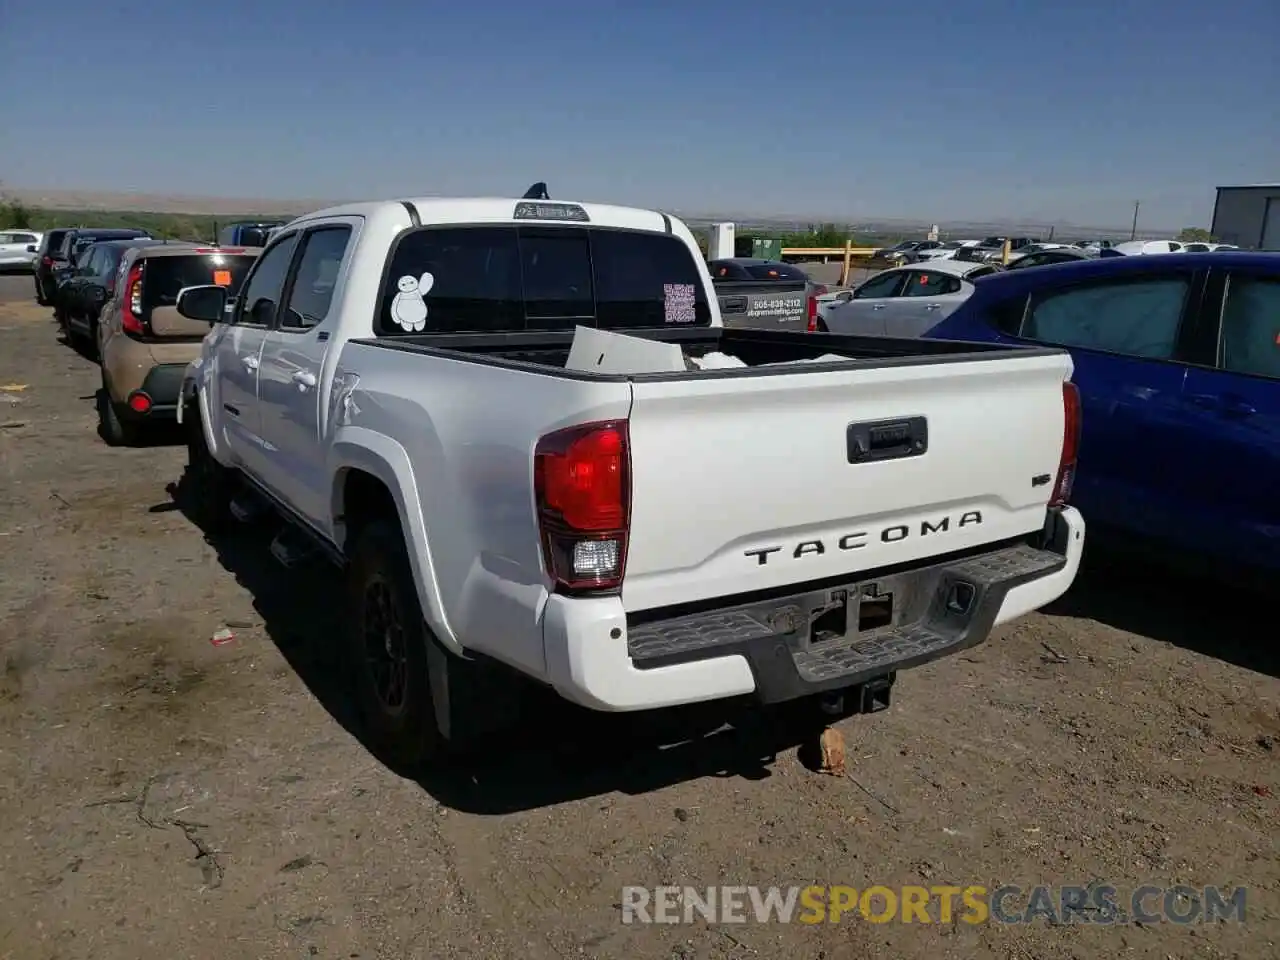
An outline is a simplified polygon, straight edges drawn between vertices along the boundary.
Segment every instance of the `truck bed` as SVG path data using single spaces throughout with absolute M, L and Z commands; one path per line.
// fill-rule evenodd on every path
M 687 356 L 699 357 L 714 351 L 740 359 L 747 367 L 638 374 L 614 374 L 564 369 L 574 337 L 573 331 L 537 331 L 497 334 L 429 335 L 356 340 L 352 343 L 437 356 L 463 353 L 469 361 L 582 380 L 647 382 L 692 379 L 711 379 L 818 371 L 888 367 L 1000 359 L 1016 352 L 1020 357 L 1062 354 L 1058 348 L 1011 347 L 1006 344 L 833 334 L 815 334 L 740 328 L 627 330 L 625 334 L 680 345 Z M 808 365 L 789 365 L 795 362 L 832 354 L 846 357 L 848 361 Z M 783 364 L 773 369 L 754 369 Z

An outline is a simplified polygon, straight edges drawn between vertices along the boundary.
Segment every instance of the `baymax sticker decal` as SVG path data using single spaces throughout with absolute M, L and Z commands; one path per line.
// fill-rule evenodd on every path
M 696 307 L 695 286 L 691 284 L 678 284 L 666 283 L 664 287 L 664 319 L 666 323 L 673 324 L 692 323 L 696 321 Z
M 397 282 L 398 291 L 392 301 L 390 310 L 392 318 L 401 329 L 407 332 L 419 332 L 425 328 L 428 312 L 424 297 L 431 289 L 434 283 L 434 276 L 429 272 L 425 272 L 418 278 L 409 275 L 401 276 Z

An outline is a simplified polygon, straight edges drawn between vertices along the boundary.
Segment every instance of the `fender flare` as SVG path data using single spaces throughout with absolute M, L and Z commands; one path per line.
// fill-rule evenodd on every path
M 335 519 L 342 514 L 342 493 L 347 471 L 355 468 L 378 478 L 389 490 L 395 503 L 401 527 L 407 539 L 406 546 L 422 611 L 430 629 L 443 646 L 461 657 L 466 655 L 448 621 L 430 552 L 429 541 L 415 477 L 408 453 L 398 441 L 365 427 L 345 426 L 337 429 L 331 448 L 330 474 L 332 481 L 330 513 Z M 338 542 L 339 526 L 335 521 L 332 528 L 338 547 L 345 547 L 345 531 L 341 535 L 342 542 Z

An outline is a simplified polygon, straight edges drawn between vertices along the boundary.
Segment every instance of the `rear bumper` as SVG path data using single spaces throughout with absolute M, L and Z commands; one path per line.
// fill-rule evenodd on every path
M 176 416 L 184 373 L 187 365 L 183 363 L 168 363 L 155 365 L 147 372 L 141 384 L 127 396 L 123 397 L 124 407 L 120 412 L 137 419 L 150 420 L 172 419 Z M 135 392 L 144 394 L 151 400 L 151 406 L 146 412 L 140 413 L 128 404 L 129 399 Z
M 1085 525 L 1077 510 L 1066 508 L 1051 512 L 1039 543 L 1009 545 L 978 555 L 870 579 L 630 626 L 619 597 L 580 599 L 552 596 L 545 610 L 543 627 L 548 679 L 564 698 L 597 710 L 629 712 L 748 695 L 768 704 L 853 686 L 959 652 L 985 641 L 992 628 L 1046 605 L 1065 593 L 1075 578 L 1083 550 Z M 873 585 L 877 594 L 894 594 L 896 604 L 890 624 L 860 633 L 856 629 L 856 599 Z M 814 611 L 831 610 L 818 625 L 826 637 L 814 639 Z

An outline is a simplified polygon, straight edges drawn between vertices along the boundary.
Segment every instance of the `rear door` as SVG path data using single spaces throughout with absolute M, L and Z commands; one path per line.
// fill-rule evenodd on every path
M 905 269 L 886 271 L 866 281 L 854 290 L 850 301 L 828 308 L 826 321 L 829 332 L 835 333 L 865 335 L 886 335 L 886 326 L 884 315 L 900 292 L 910 271 Z
M 922 267 L 911 271 L 908 275 L 901 295 L 886 313 L 886 332 L 893 336 L 917 337 L 949 316 L 967 297 L 972 290 L 956 276 Z
M 1016 303 L 999 305 L 1008 332 L 1023 342 L 1067 347 L 1071 351 L 1082 402 L 1082 436 L 1073 501 L 1090 521 L 1165 541 L 1175 540 L 1189 545 L 1195 538 L 1185 521 L 1205 476 L 1195 451 L 1196 424 L 1183 399 L 1183 383 L 1194 348 L 1205 270 L 1196 268 L 1160 269 L 1153 260 L 1152 270 L 1067 284 L 1047 282 Z
M 1207 364 L 1188 368 L 1184 397 L 1197 430 L 1188 459 L 1194 458 L 1201 484 L 1194 508 L 1184 523 L 1193 525 L 1204 548 L 1225 559 L 1280 571 L 1280 504 L 1276 482 L 1280 475 L 1280 272 L 1252 269 L 1215 270 L 1205 303 L 1212 306 L 1210 321 L 1215 334 Z
M 817 363 L 795 372 L 755 370 L 751 376 L 634 380 L 629 425 L 632 483 L 631 520 L 623 598 L 629 612 L 781 587 L 918 561 L 1041 529 L 1052 483 L 1034 484 L 1034 477 L 1058 472 L 1063 432 L 1063 382 L 1070 374 L 1070 357 L 1064 353 L 1013 352 L 975 361 L 932 359 L 918 363 L 831 370 Z M 916 417 L 927 423 L 927 448 L 920 454 L 880 460 L 864 460 L 850 439 L 851 425 L 901 424 Z

